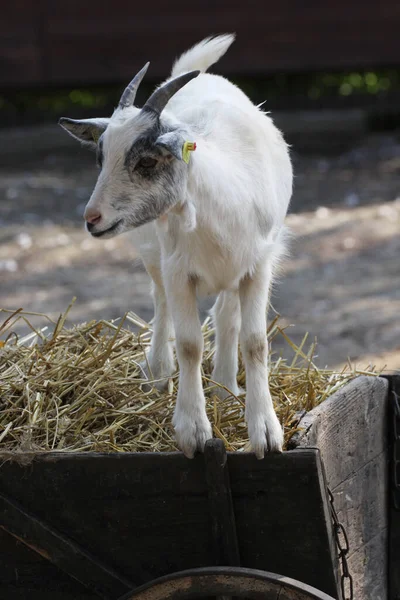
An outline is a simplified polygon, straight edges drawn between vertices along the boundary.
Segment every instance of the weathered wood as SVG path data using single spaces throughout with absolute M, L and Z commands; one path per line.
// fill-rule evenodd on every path
M 0 457 L 0 488 L 3 494 L 12 498 L 49 527 L 68 537 L 111 569 L 139 585 L 164 575 L 187 569 L 211 566 L 213 555 L 213 541 L 204 458 L 202 454 L 189 461 L 181 453 L 161 454 L 73 454 L 53 453 L 34 456 L 2 453 Z M 297 579 L 335 597 L 336 589 L 334 558 L 330 544 L 329 520 L 323 488 L 321 465 L 318 450 L 304 449 L 267 457 L 259 462 L 252 454 L 228 453 L 228 464 L 241 561 L 243 566 L 271 571 Z M 15 589 L 24 590 L 27 582 L 20 578 Z M 34 584 L 38 590 L 43 589 L 43 581 L 36 580 Z M 0 539 L 0 556 L 7 551 L 1 547 L 4 540 Z M 18 568 L 18 559 L 13 566 L 8 563 L 7 568 Z M 0 582 L 3 577 L 3 566 L 0 562 Z M 65 600 L 72 600 L 77 596 L 65 596 Z
M 208 495 L 214 545 L 214 564 L 217 566 L 240 566 L 240 560 L 234 512 L 230 486 L 229 473 L 227 466 L 227 454 L 222 440 L 217 439 L 213 439 L 206 442 L 204 455 L 206 474 L 206 478 L 208 489 Z
M 215 568 L 197 569 L 173 574 L 150 583 L 121 598 L 120 600 L 175 600 L 179 599 L 186 600 L 195 599 L 210 594 L 222 597 L 232 596 L 260 600 L 335 600 L 330 596 L 303 583 L 281 575 L 265 571 L 242 568 L 213 567 Z
M 0 22 L 1 47 L 0 52 L 0 81 L 2 85 L 56 84 L 86 84 L 96 82 L 127 82 L 148 59 L 152 61 L 150 77 L 160 78 L 168 75 L 173 58 L 197 41 L 213 33 L 237 31 L 238 42 L 221 63 L 222 73 L 250 75 L 281 71 L 348 68 L 397 65 L 400 49 L 398 31 L 400 27 L 400 13 L 397 0 L 354 0 L 350 3 L 344 0 L 304 3 L 294 0 L 266 4 L 260 0 L 249 0 L 245 2 L 212 2 L 208 0 L 194 0 L 189 4 L 184 0 L 169 0 L 168 7 L 160 0 L 150 3 L 128 3 L 122 0 L 114 0 L 112 5 L 95 0 L 60 2 L 35 2 L 31 0 L 18 0 L 8 4 Z
M 399 412 L 400 404 L 400 375 L 392 376 L 389 380 L 389 401 L 390 405 L 389 416 L 390 461 L 389 459 L 390 479 L 389 508 L 389 538 L 388 575 L 389 593 L 388 600 L 398 600 L 400 597 L 400 416 Z
M 292 577 L 336 597 L 338 588 L 338 575 L 336 553 L 333 543 L 332 526 L 327 496 L 325 492 L 326 486 L 319 450 L 309 448 L 297 450 L 276 455 L 268 453 L 263 460 L 257 460 L 253 454 L 228 453 L 228 463 L 242 566 L 270 571 Z
M 387 503 L 388 484 L 387 461 L 388 457 L 387 424 L 387 402 L 388 382 L 382 378 L 362 376 L 354 380 L 304 417 L 300 423 L 304 433 L 297 436 L 296 444 L 301 447 L 312 446 L 320 449 L 326 472 L 327 481 L 334 495 L 336 511 L 348 534 L 350 550 L 348 561 L 350 570 L 354 578 L 354 595 L 359 600 L 387 597 L 387 526 L 388 522 Z
M 7 3 L 7 7 L 3 6 L 0 21 L 0 84 L 19 85 L 33 85 L 47 78 L 43 71 L 41 30 L 42 15 L 35 0 L 13 0 L 13 2 Z
M 106 600 L 116 597 L 135 587 L 133 583 L 123 578 L 98 561 L 95 557 L 90 555 L 71 540 L 55 531 L 32 515 L 27 513 L 21 506 L 0 494 L 0 527 L 32 550 L 93 591 L 100 597 Z
M 70 577 L 47 560 L 0 528 L 0 598 L 6 600 L 99 600 L 99 596 Z
M 212 544 L 203 459 L 200 455 L 191 462 L 180 454 L 118 454 L 108 455 L 94 454 L 70 455 L 61 453 L 40 455 L 25 467 L 9 460 L 0 467 L 0 488 L 46 524 L 76 541 L 80 546 L 126 578 L 140 584 L 167 573 L 199 565 L 206 566 L 212 553 Z M 32 460 L 32 456 L 23 455 L 25 459 Z M 23 457 L 13 455 L 20 462 Z

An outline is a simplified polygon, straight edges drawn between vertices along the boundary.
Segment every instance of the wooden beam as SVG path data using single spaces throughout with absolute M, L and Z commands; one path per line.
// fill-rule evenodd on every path
M 27 513 L 21 505 L 0 494 L 0 527 L 38 554 L 96 593 L 99 597 L 105 600 L 112 600 L 133 589 L 135 585 L 99 561 L 71 540 L 57 532 L 31 514 Z
M 212 528 L 214 547 L 214 557 L 216 566 L 240 566 L 240 561 L 239 550 L 236 527 L 227 462 L 227 454 L 222 440 L 216 439 L 211 439 L 206 442 L 204 455 L 210 512 L 212 524 Z
M 388 552 L 388 583 L 389 591 L 388 600 L 398 600 L 400 597 L 400 571 L 399 567 L 400 561 L 400 376 L 388 376 L 389 386 L 389 468 L 390 472 L 389 479 L 390 486 L 389 493 L 389 529 Z
M 334 503 L 337 514 L 347 533 L 349 542 L 348 567 L 353 578 L 354 596 L 358 600 L 367 600 L 387 597 L 388 533 L 388 438 L 387 434 L 388 416 L 388 382 L 381 377 L 359 376 L 304 416 L 298 425 L 302 431 L 294 440 L 302 447 L 316 446 L 320 449 L 328 484 L 334 496 Z

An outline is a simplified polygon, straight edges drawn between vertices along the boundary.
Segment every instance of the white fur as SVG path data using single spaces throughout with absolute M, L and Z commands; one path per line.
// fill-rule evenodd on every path
M 235 38 L 235 34 L 225 34 L 213 38 L 211 37 L 205 39 L 183 54 L 176 60 L 172 68 L 171 77 L 175 77 L 193 70 L 199 70 L 205 72 L 224 55 L 229 47 L 233 42 Z
M 182 127 L 197 145 L 187 168 L 186 195 L 159 220 L 132 231 L 132 237 L 154 282 L 155 319 L 153 340 L 148 359 L 154 377 L 167 377 L 175 370 L 171 337 L 175 331 L 177 356 L 180 368 L 179 392 L 173 421 L 179 446 L 189 458 L 203 448 L 206 440 L 213 435 L 206 413 L 200 371 L 203 343 L 196 301 L 197 293 L 220 293 L 214 311 L 216 331 L 215 379 L 236 393 L 237 349 L 239 336 L 246 369 L 247 384 L 246 417 L 251 444 L 258 458 L 262 458 L 265 451 L 282 451 L 283 433 L 274 411 L 268 385 L 268 351 L 266 337 L 266 312 L 273 272 L 285 247 L 284 220 L 292 192 L 292 169 L 287 145 L 270 118 L 251 102 L 243 92 L 223 77 L 202 73 L 174 95 L 161 115 L 162 123 Z M 148 117 L 136 119 L 139 109 L 132 107 L 114 115 L 106 132 L 107 150 L 105 165 L 88 206 L 102 212 L 105 229 L 117 220 L 117 214 L 107 200 L 129 185 L 120 171 L 121 157 L 140 129 L 145 131 Z M 174 65 L 172 77 L 197 68 L 204 71 L 222 56 L 234 39 L 231 34 L 202 42 L 184 54 Z

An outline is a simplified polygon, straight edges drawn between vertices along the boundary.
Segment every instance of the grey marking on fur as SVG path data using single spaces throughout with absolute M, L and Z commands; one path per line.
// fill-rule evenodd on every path
M 141 190 L 140 195 L 137 201 L 133 200 L 131 213 L 127 217 L 127 221 L 132 227 L 136 227 L 152 221 L 158 218 L 181 199 L 182 193 L 183 173 L 180 167 L 180 163 L 176 164 L 168 163 L 154 169 L 155 170 L 149 190 Z M 137 177 L 142 177 L 138 173 Z
M 118 211 L 124 211 L 126 210 L 126 206 L 132 203 L 132 199 L 130 195 L 125 193 L 121 194 L 116 198 L 113 198 L 110 202 L 111 207 Z
M 99 168 L 102 168 L 103 161 L 104 157 L 103 150 L 103 135 L 102 135 L 99 140 L 98 142 L 96 154 L 96 161 Z
M 149 195 L 145 202 L 140 202 L 140 204 L 136 205 L 133 213 L 127 217 L 126 222 L 131 226 L 135 228 L 150 222 L 158 218 L 163 212 L 161 203 L 158 201 L 157 197 L 153 197 L 153 198 Z
M 162 155 L 161 150 L 156 147 L 155 143 L 161 133 L 165 133 L 165 127 L 164 129 L 158 121 L 143 135 L 135 140 L 125 157 L 125 166 L 128 170 L 134 168 L 134 164 L 141 158 L 144 156 L 149 156 L 157 158 Z

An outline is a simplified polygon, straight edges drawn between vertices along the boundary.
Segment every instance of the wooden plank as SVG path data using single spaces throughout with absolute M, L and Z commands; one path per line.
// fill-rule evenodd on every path
M 389 377 L 389 395 L 390 409 L 389 413 L 390 459 L 389 465 L 390 473 L 389 516 L 389 533 L 388 580 L 389 593 L 388 600 L 398 600 L 400 597 L 400 571 L 399 567 L 400 561 L 400 416 L 398 413 L 398 407 L 400 407 L 400 375 Z
M 98 600 L 99 596 L 95 594 L 61 571 L 54 565 L 0 528 L 0 570 L 1 576 L 0 595 L 1 599 L 15 600 Z
M 387 545 L 388 534 L 387 528 L 382 530 L 375 536 L 352 553 L 350 569 L 354 582 L 363 581 L 363 587 L 368 591 L 362 598 L 390 600 L 396 600 L 396 597 L 381 596 L 382 590 L 382 577 L 387 577 L 387 557 L 385 552 L 382 552 L 382 548 L 385 549 Z M 366 568 L 364 561 L 366 554 L 368 557 L 368 568 Z M 377 573 L 382 574 L 377 579 L 376 575 Z M 354 598 L 358 600 L 359 596 L 355 595 Z
M 14 456 L 15 460 L 26 463 L 20 466 L 17 462 L 10 462 L 10 454 L 0 457 L 0 489 L 52 528 L 69 537 L 104 564 L 140 585 L 159 576 L 182 569 L 209 565 L 212 554 L 212 538 L 203 456 L 198 456 L 191 462 L 180 453 L 164 454 L 119 454 L 105 455 L 88 453 L 79 455 L 60 454 Z
M 212 523 L 208 506 L 208 491 L 203 454 L 190 461 L 180 453 L 162 454 L 73 454 L 53 453 L 41 455 L 4 454 L 0 455 L 0 489 L 50 527 L 67 536 L 112 569 L 138 584 L 181 570 L 209 566 L 213 558 Z M 307 449 L 268 456 L 260 462 L 251 454 L 236 453 L 228 454 L 228 464 L 240 553 L 243 566 L 273 571 L 302 581 L 335 597 L 336 591 L 334 560 L 332 555 L 326 499 L 321 493 L 322 473 L 318 451 Z M 0 581 L 3 568 L 0 563 Z M 22 590 L 25 582 L 19 581 Z
M 0 84 L 17 85 L 27 85 L 34 84 L 44 79 L 44 74 L 42 68 L 42 61 L 40 33 L 40 16 L 36 0 L 15 0 L 7 5 L 7 9 L 2 10 L 0 22 Z
M 218 566 L 240 566 L 240 559 L 236 528 L 230 484 L 226 450 L 222 440 L 217 439 L 213 439 L 206 442 L 204 455 L 206 475 L 206 479 L 208 487 L 208 495 L 214 545 L 214 564 Z
M 338 577 L 336 553 L 333 543 L 332 526 L 327 497 L 325 491 L 326 486 L 319 451 L 314 449 L 300 449 L 278 455 L 268 454 L 260 461 L 252 454 L 228 453 L 228 461 L 241 561 L 242 566 L 270 571 L 292 577 L 336 597 L 338 593 Z
M 197 41 L 209 35 L 211 31 L 237 31 L 237 41 L 216 68 L 218 72 L 239 75 L 258 75 L 284 70 L 314 70 L 330 68 L 349 68 L 396 63 L 400 48 L 397 32 L 400 18 L 385 21 L 385 27 L 379 27 L 373 14 L 369 20 L 358 20 L 358 28 L 346 10 L 341 21 L 332 23 L 331 18 L 303 23 L 281 12 L 281 18 L 273 20 L 269 11 L 262 10 L 258 0 L 232 14 L 232 8 L 222 7 L 213 11 L 214 19 L 212 23 L 204 8 L 197 3 L 191 4 L 189 15 L 187 5 L 178 2 L 172 3 L 170 12 L 166 13 L 158 7 L 149 15 L 131 15 L 117 11 L 113 15 L 124 14 L 123 20 L 109 27 L 110 15 L 97 14 L 90 24 L 80 17 L 81 26 L 77 29 L 71 24 L 76 17 L 74 12 L 54 14 L 48 27 L 49 37 L 48 45 L 53 48 L 50 68 L 53 81 L 69 80 L 82 82 L 115 81 L 125 81 L 148 60 L 152 62 L 148 78 L 160 79 L 169 73 L 174 58 Z M 258 19 L 249 21 L 249 15 L 254 15 L 254 10 L 259 12 Z M 154 44 L 154 40 L 162 40 L 162 52 Z M 358 14 L 363 14 L 365 9 L 359 7 Z M 174 36 L 168 35 L 171 30 L 175 32 Z
M 305 431 L 295 438 L 295 443 L 301 447 L 319 447 L 325 468 L 328 484 L 333 491 L 336 511 L 348 534 L 350 549 L 348 562 L 350 571 L 354 578 L 354 596 L 359 600 L 387 597 L 387 531 L 388 519 L 387 504 L 388 482 L 387 462 L 388 458 L 387 421 L 387 402 L 388 382 L 382 378 L 362 376 L 354 380 L 304 417 L 299 425 Z M 375 594 L 371 596 L 371 581 Z
M 41 556 L 52 563 L 106 600 L 116 598 L 135 587 L 133 583 L 123 578 L 93 557 L 71 540 L 55 531 L 32 515 L 27 513 L 21 506 L 0 494 L 0 527 Z
M 0 49 L 0 81 L 1 85 L 58 84 L 79 85 L 108 82 L 126 83 L 148 59 L 152 62 L 148 78 L 158 80 L 169 73 L 174 58 L 200 39 L 218 32 L 235 31 L 238 37 L 237 42 L 217 67 L 218 72 L 237 75 L 258 75 L 285 70 L 305 70 L 370 67 L 382 65 L 397 65 L 400 53 L 400 9 L 397 0 L 338 2 L 333 1 L 300 3 L 296 0 L 266 3 L 259 0 L 214 3 L 209 0 L 193 0 L 189 6 L 184 0 L 172 0 L 167 4 L 158 0 L 150 4 L 127 3 L 123 0 L 114 0 L 112 8 L 106 3 L 72 0 L 67 3 L 36 3 L 32 0 L 16 0 L 1 17 L 0 32 L 3 42 Z

